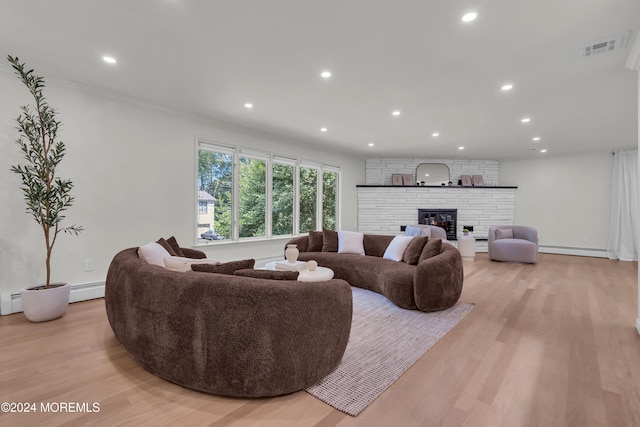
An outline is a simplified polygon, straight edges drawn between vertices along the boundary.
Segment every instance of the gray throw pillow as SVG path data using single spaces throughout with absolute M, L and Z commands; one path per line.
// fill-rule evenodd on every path
M 497 228 L 495 232 L 496 236 L 496 240 L 501 239 L 512 239 L 513 237 L 513 230 L 509 228 L 510 229 L 501 229 Z

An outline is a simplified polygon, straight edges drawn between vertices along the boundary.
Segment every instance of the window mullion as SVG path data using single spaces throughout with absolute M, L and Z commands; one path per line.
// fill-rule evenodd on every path
M 296 162 L 294 173 L 294 204 L 293 227 L 293 235 L 300 235 L 299 226 L 300 222 L 299 218 L 300 214 L 300 171 L 301 167 L 300 162 Z
M 232 240 L 237 241 L 239 240 L 239 197 L 240 193 L 239 188 L 240 187 L 239 182 L 240 175 L 239 172 L 239 161 L 238 150 L 236 149 L 233 154 L 233 165 L 232 172 L 233 176 L 232 197 L 232 231 L 233 235 Z
M 272 229 L 273 220 L 272 216 L 273 208 L 273 165 L 274 165 L 272 156 L 270 156 L 267 161 L 265 169 L 266 177 L 266 185 L 265 192 L 266 190 L 265 217 L 265 234 L 267 238 L 271 238 L 273 234 Z

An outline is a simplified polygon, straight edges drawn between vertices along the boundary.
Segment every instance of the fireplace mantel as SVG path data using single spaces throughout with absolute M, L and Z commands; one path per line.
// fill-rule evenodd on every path
M 357 188 L 396 188 L 400 189 L 405 188 L 409 188 L 424 189 L 428 188 L 435 189 L 433 188 L 446 189 L 509 189 L 517 189 L 517 186 L 452 186 L 416 186 L 385 185 L 364 185 L 356 185 Z

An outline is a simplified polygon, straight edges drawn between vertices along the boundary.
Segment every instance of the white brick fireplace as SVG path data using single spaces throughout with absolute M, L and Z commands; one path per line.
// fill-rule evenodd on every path
M 418 223 L 418 209 L 457 209 L 457 227 L 458 235 L 462 234 L 462 226 L 474 226 L 473 236 L 477 238 L 486 239 L 491 225 L 514 224 L 516 187 L 497 187 L 499 178 L 499 165 L 497 161 L 479 160 L 431 160 L 409 159 L 368 159 L 366 165 L 366 176 L 367 184 L 358 186 L 358 228 L 360 232 L 375 234 L 400 234 L 400 226 Z M 460 175 L 483 175 L 485 187 L 418 187 L 391 186 L 391 173 L 409 173 L 414 174 L 419 163 L 445 163 L 451 168 L 451 182 L 457 183 Z

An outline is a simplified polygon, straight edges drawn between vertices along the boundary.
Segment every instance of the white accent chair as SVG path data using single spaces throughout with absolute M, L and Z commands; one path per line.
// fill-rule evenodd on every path
M 505 226 L 494 226 L 490 227 L 488 237 L 488 251 L 490 259 L 496 261 L 524 263 L 536 263 L 538 255 L 538 242 L 537 229 L 527 226 L 503 225 Z

